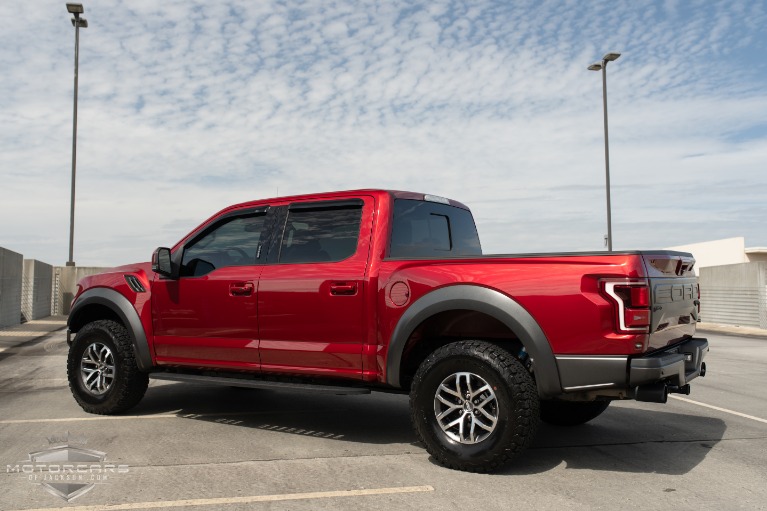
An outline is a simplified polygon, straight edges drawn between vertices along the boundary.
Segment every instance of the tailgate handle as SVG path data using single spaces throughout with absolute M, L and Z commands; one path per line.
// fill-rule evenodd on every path
M 239 282 L 230 284 L 229 288 L 231 296 L 249 296 L 253 294 L 254 288 L 254 284 L 251 282 Z
M 346 296 L 355 295 L 357 292 L 357 282 L 338 282 L 336 283 L 331 283 L 330 287 L 330 291 L 331 295 L 338 296 Z

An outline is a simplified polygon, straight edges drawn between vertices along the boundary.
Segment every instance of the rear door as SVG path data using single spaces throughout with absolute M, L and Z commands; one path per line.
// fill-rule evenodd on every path
M 364 295 L 372 225 L 373 197 L 366 197 L 361 199 L 297 203 L 284 208 L 277 224 L 283 236 L 275 238 L 269 256 L 270 263 L 261 273 L 258 292 L 261 366 L 264 373 L 275 373 L 358 378 L 362 377 L 362 352 L 365 341 L 365 304 Z
M 159 364 L 256 370 L 260 367 L 258 348 L 257 286 L 268 245 L 269 225 L 272 219 L 266 207 L 230 213 L 215 220 L 181 248 L 184 254 L 174 254 L 174 258 L 181 263 L 180 276 L 176 281 L 155 275 L 152 292 L 155 355 Z

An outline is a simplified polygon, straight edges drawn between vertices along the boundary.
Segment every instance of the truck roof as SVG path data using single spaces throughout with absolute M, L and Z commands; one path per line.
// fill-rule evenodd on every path
M 363 195 L 367 195 L 378 197 L 385 195 L 400 199 L 421 200 L 444 203 L 457 207 L 468 210 L 469 208 L 461 202 L 439 196 L 417 192 L 395 190 L 373 189 L 359 189 L 357 190 L 351 190 L 305 194 L 300 195 L 284 196 L 254 200 L 229 206 L 222 211 L 265 205 L 280 205 L 295 202 L 341 199 Z

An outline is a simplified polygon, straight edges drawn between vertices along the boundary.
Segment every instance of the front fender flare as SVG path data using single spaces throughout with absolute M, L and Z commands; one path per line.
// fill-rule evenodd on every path
M 152 368 L 152 359 L 145 331 L 142 323 L 137 312 L 129 300 L 123 295 L 113 289 L 105 288 L 94 288 L 86 291 L 77 298 L 69 315 L 68 322 L 69 327 L 74 331 L 73 326 L 78 325 L 80 316 L 90 305 L 100 305 L 108 308 L 118 316 L 128 331 L 134 348 L 134 353 L 138 369 L 148 373 Z
M 421 297 L 410 306 L 401 317 L 391 337 L 387 354 L 387 383 L 396 387 L 401 387 L 400 374 L 403 353 L 407 342 L 414 330 L 424 321 L 435 314 L 452 310 L 471 310 L 489 315 L 500 321 L 516 334 L 534 363 L 534 374 L 539 396 L 543 399 L 561 394 L 562 390 L 557 365 L 549 342 L 540 326 L 530 313 L 513 299 L 495 290 L 475 285 L 464 285 L 460 284 L 437 289 Z

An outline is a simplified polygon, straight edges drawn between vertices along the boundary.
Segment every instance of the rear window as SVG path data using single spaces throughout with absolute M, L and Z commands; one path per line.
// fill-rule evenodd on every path
M 395 258 L 416 258 L 481 255 L 481 247 L 472 215 L 468 210 L 443 204 L 415 200 L 395 199 L 389 256 Z

